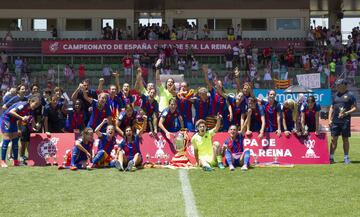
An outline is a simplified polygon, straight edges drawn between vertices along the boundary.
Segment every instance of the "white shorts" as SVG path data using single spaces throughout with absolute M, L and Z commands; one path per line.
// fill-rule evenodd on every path
M 226 68 L 232 68 L 233 66 L 232 65 L 232 61 L 226 61 Z
M 124 74 L 127 75 L 131 75 L 131 68 L 124 68 Z

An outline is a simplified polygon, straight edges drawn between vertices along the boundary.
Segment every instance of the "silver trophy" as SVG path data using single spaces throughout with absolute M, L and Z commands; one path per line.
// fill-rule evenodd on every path
M 161 156 L 159 154 L 157 157 L 157 165 L 161 165 Z
M 164 165 L 168 165 L 168 161 L 169 157 L 167 154 L 164 156 Z

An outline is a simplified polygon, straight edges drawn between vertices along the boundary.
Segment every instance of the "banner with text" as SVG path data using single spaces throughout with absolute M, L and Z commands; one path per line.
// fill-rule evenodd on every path
M 118 54 L 135 53 L 133 52 L 141 53 L 156 54 L 159 47 L 165 48 L 168 45 L 172 47 L 176 46 L 180 54 L 185 54 L 187 49 L 191 45 L 194 54 L 224 55 L 229 50 L 237 43 L 243 46 L 247 47 L 251 44 L 255 44 L 259 48 L 272 46 L 271 47 L 279 49 L 284 49 L 291 45 L 297 48 L 304 48 L 305 42 L 300 40 L 298 41 L 267 41 L 263 42 L 239 41 L 217 40 L 138 40 L 125 40 L 123 41 L 113 40 L 51 40 L 44 40 L 41 45 L 43 54 L 51 55 L 64 54 Z
M 296 75 L 298 83 L 303 86 L 310 88 L 320 88 L 321 86 L 320 77 L 320 73 L 312 73 L 308 74 L 302 74 Z
M 317 103 L 320 103 L 321 106 L 330 106 L 332 98 L 331 97 L 331 89 L 313 89 L 313 93 L 307 93 L 303 95 L 309 96 L 307 95 L 312 95 L 314 96 Z M 284 93 L 284 90 L 278 89 L 276 89 L 276 99 L 277 101 L 282 103 L 286 100 L 288 99 L 292 99 L 296 100 L 298 96 L 298 93 Z M 254 89 L 254 95 L 259 98 L 262 99 L 266 98 L 268 90 L 269 89 Z
M 263 139 L 258 138 L 256 132 L 250 136 L 246 136 L 243 144 L 245 148 L 249 148 L 252 156 L 257 156 L 257 160 L 261 163 L 272 162 L 276 159 L 277 162 L 287 164 L 329 164 L 328 142 L 326 134 L 321 134 L 319 137 L 312 133 L 307 137 L 299 137 L 292 135 L 288 137 L 283 136 L 279 137 L 273 133 L 267 133 Z M 33 162 L 31 165 L 40 166 L 44 166 L 46 162 L 44 157 L 48 157 L 50 162 L 56 161 L 61 165 L 64 161 L 66 150 L 71 150 L 74 145 L 76 135 L 69 133 L 63 134 L 51 134 L 51 137 L 48 137 L 44 134 L 32 134 L 29 149 L 29 160 Z M 142 153 L 143 162 L 149 161 L 149 162 L 165 164 L 170 161 L 176 152 L 174 145 L 177 134 L 173 134 L 171 140 L 166 139 L 166 137 L 160 133 L 155 137 L 146 133 L 142 135 L 140 148 Z M 221 145 L 229 137 L 228 133 L 218 133 L 214 136 L 213 141 L 218 141 Z M 185 154 L 193 164 L 195 161 L 193 148 L 190 143 L 186 150 Z M 94 144 L 98 144 L 96 138 Z M 188 134 L 191 138 L 192 133 Z M 252 157 L 251 162 L 255 159 Z M 120 136 L 118 139 L 121 140 Z

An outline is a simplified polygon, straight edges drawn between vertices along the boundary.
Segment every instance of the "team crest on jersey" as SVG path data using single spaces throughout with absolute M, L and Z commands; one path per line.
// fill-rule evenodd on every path
M 347 100 L 348 99 L 348 95 L 344 95 L 344 99 Z
M 321 157 L 317 156 L 314 150 L 315 144 L 316 144 L 315 140 L 311 140 L 309 137 L 308 139 L 304 140 L 304 144 L 307 148 L 307 150 L 304 156 L 301 157 L 304 158 L 319 158 Z
M 39 144 L 37 149 L 39 156 L 41 156 L 43 158 L 52 157 L 56 156 L 57 151 L 57 147 L 56 144 L 58 143 L 59 139 L 54 137 L 55 138 L 51 138 L 51 140 L 47 140 L 49 139 L 43 141 Z

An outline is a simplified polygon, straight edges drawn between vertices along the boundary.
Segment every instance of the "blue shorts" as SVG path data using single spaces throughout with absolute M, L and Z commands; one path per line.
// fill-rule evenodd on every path
M 192 120 L 186 120 L 184 121 L 185 127 L 186 128 L 191 132 L 195 132 L 194 122 L 193 124 Z
M 16 122 L 14 123 L 4 120 L 2 120 L 1 125 L 1 132 L 4 133 L 16 133 L 18 130 L 17 124 Z
M 342 135 L 344 137 L 351 137 L 350 121 L 347 121 L 343 123 L 332 123 L 331 128 L 330 126 L 331 136 L 338 136 Z

